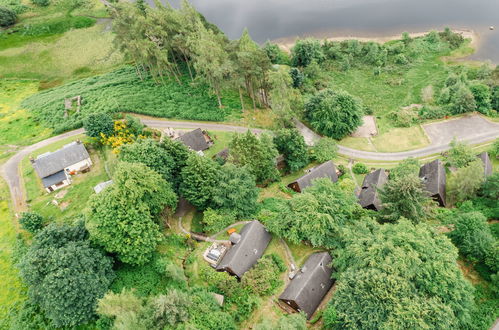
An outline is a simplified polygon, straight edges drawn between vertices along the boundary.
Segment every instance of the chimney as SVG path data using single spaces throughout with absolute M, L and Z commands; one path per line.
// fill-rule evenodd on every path
M 34 164 L 35 162 L 34 158 L 30 156 L 29 161 L 30 159 L 31 164 Z

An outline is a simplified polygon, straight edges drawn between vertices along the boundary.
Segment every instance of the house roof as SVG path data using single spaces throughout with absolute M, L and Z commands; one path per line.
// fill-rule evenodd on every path
M 195 151 L 202 151 L 208 149 L 209 147 L 202 130 L 198 128 L 194 130 L 186 133 L 176 139 L 180 141 L 188 147 Z
M 60 170 L 62 171 L 56 172 L 56 173 L 43 178 L 42 179 L 42 183 L 45 188 L 49 187 L 55 184 L 62 182 L 62 181 L 68 179 L 64 170 Z
M 485 176 L 489 176 L 491 175 L 493 171 L 491 162 L 489 156 L 487 152 L 483 152 L 481 153 L 480 154 L 476 156 L 481 159 L 484 165 L 484 174 Z
M 228 159 L 229 154 L 229 150 L 230 149 L 226 148 L 222 150 L 213 156 L 213 158 L 220 158 L 226 160 Z
M 259 221 L 254 220 L 244 226 L 240 232 L 241 237 L 238 243 L 232 246 L 217 266 L 216 270 L 226 270 L 241 278 L 245 272 L 249 270 L 258 260 L 262 256 L 272 237 L 271 235 Z
M 107 180 L 109 181 L 102 182 L 98 184 L 94 187 L 94 190 L 96 194 L 100 193 L 102 190 L 113 183 L 113 180 Z
M 328 252 L 321 252 L 310 255 L 305 263 L 286 288 L 279 298 L 281 300 L 285 300 L 294 301 L 300 310 L 304 312 L 309 319 L 312 316 L 324 297 L 333 285 L 334 281 L 331 277 L 332 273 L 331 263 L 332 259 Z
M 378 211 L 381 207 L 381 202 L 378 195 L 378 189 L 382 188 L 387 181 L 388 177 L 384 169 L 379 169 L 375 171 L 366 175 L 363 181 L 361 191 L 359 195 L 359 202 L 362 207 L 373 207 Z
M 425 188 L 431 196 L 438 199 L 439 203 L 443 206 L 445 205 L 446 185 L 446 175 L 444 167 L 442 163 L 439 159 L 437 159 L 429 163 L 423 165 L 420 169 L 419 176 L 424 184 Z
M 89 158 L 90 157 L 83 143 L 76 141 L 66 145 L 57 151 L 56 151 L 38 156 L 33 162 L 33 166 L 40 178 L 44 178 L 63 170 L 67 167 Z
M 296 181 L 290 184 L 290 186 L 297 183 L 301 191 L 306 188 L 312 185 L 314 179 L 321 178 L 330 178 L 334 182 L 338 181 L 338 177 L 336 171 L 336 167 L 332 161 L 328 161 L 312 169 L 310 172 L 296 180 Z

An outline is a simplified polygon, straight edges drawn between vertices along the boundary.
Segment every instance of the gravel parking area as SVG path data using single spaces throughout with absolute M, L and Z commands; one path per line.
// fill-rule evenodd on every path
M 478 115 L 472 115 L 464 117 L 441 122 L 423 125 L 424 130 L 430 139 L 432 145 L 441 145 L 448 144 L 454 137 L 461 141 L 468 141 L 478 137 L 496 132 L 499 132 L 499 124 L 491 122 L 484 118 Z

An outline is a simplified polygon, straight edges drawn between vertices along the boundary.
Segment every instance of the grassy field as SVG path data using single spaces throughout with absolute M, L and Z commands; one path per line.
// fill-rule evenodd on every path
M 13 265 L 11 257 L 16 239 L 16 229 L 14 225 L 14 218 L 8 203 L 10 197 L 8 188 L 4 181 L 0 179 L 0 282 L 4 288 L 0 292 L 0 329 L 7 329 L 9 320 L 9 309 L 25 298 L 25 289 L 19 278 L 18 271 Z

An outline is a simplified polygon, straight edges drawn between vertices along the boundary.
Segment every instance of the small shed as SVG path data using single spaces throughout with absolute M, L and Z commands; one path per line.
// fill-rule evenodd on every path
M 378 195 L 378 190 L 381 189 L 388 180 L 388 177 L 384 169 L 379 169 L 366 175 L 363 181 L 361 189 L 359 196 L 359 204 L 364 208 L 373 210 L 378 211 L 382 208 L 381 201 Z
M 440 206 L 445 207 L 446 201 L 446 174 L 445 169 L 441 160 L 437 159 L 429 163 L 425 164 L 421 167 L 419 172 L 419 176 L 425 188 L 428 193 L 434 200 L 438 202 Z
M 298 192 L 302 192 L 306 188 L 313 185 L 313 179 L 324 178 L 329 178 L 333 182 L 338 182 L 338 177 L 334 163 L 332 161 L 328 161 L 312 169 L 305 175 L 301 177 L 295 181 L 289 184 L 288 187 Z
M 304 312 L 309 320 L 310 319 L 325 296 L 331 288 L 334 283 L 332 277 L 332 269 L 331 267 L 332 259 L 328 252 L 321 252 L 310 255 L 308 259 L 289 284 L 279 298 L 283 302 L 298 312 Z
M 254 220 L 244 226 L 238 235 L 231 234 L 231 238 L 232 246 L 224 256 L 215 269 L 219 271 L 225 271 L 240 278 L 260 259 L 271 240 L 272 236 L 259 221 Z
M 180 136 L 175 140 L 178 140 L 192 150 L 197 151 L 203 151 L 209 148 L 213 143 L 213 142 L 206 132 L 199 128 L 192 131 L 184 133 L 184 134 Z
M 487 152 L 483 152 L 476 156 L 482 160 L 484 168 L 484 173 L 485 177 L 492 175 L 493 170 L 491 161 Z

